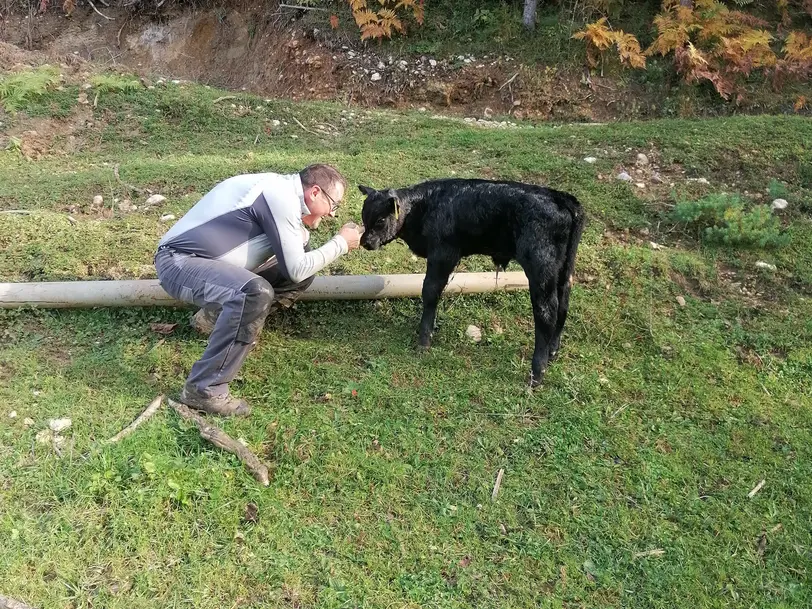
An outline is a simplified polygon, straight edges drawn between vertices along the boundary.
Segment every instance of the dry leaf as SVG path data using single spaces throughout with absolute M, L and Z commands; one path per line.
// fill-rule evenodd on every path
M 258 508 L 256 504 L 251 502 L 246 505 L 244 514 L 243 518 L 243 522 L 248 523 L 258 523 Z
M 459 562 L 459 566 L 463 568 L 467 568 L 471 563 L 473 559 L 469 556 L 464 556 Z
M 339 25 L 339 19 L 337 15 L 333 14 L 330 18 L 330 24 L 332 28 L 333 29 L 337 29 Z
M 757 547 L 757 554 L 760 558 L 764 555 L 767 545 L 767 538 L 766 532 L 761 534 L 758 540 Z
M 171 334 L 177 326 L 177 323 L 150 323 L 150 329 L 154 332 L 165 335 Z

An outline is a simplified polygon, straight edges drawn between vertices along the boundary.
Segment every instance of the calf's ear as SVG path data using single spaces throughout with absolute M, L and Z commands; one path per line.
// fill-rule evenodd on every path
M 395 218 L 395 220 L 399 220 L 400 215 L 402 212 L 402 207 L 399 201 L 392 191 L 390 191 L 390 195 L 387 200 L 387 206 L 392 212 Z
M 360 192 L 365 195 L 368 196 L 373 193 L 376 192 L 375 189 L 359 184 L 358 187 Z

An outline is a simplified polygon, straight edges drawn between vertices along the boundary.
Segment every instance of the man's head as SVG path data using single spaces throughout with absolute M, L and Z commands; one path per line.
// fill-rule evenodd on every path
M 305 204 L 310 212 L 308 215 L 303 216 L 303 222 L 310 228 L 316 229 L 324 216 L 334 217 L 337 209 L 343 198 L 347 184 L 346 180 L 334 167 L 324 164 L 313 164 L 303 169 L 299 173 L 303 188 Z
M 364 232 L 361 239 L 361 246 L 369 250 L 374 250 L 394 240 L 404 221 L 404 210 L 394 190 L 379 191 L 363 185 L 359 185 L 359 189 L 366 197 L 362 210 L 362 219 L 364 226 Z

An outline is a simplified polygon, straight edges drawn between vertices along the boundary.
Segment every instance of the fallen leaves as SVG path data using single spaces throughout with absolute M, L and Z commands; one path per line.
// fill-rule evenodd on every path
M 177 323 L 150 323 L 149 327 L 151 331 L 164 335 L 168 335 L 172 333 L 178 325 Z

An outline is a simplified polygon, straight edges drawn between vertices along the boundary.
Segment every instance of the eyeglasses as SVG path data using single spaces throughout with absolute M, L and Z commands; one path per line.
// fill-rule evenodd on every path
M 330 195 L 328 193 L 325 189 L 320 187 L 321 192 L 324 194 L 329 201 L 330 205 L 330 213 L 332 214 L 336 212 L 339 207 L 339 203 L 335 201 L 335 199 Z

